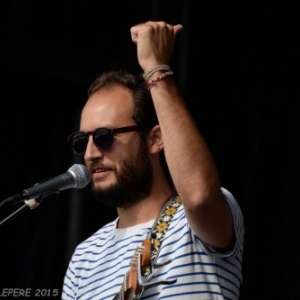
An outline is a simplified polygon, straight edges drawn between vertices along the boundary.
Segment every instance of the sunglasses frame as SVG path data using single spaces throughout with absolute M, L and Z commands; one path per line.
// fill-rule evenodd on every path
M 141 131 L 146 129 L 146 127 L 145 126 L 137 125 L 132 125 L 130 126 L 121 127 L 117 128 L 113 128 L 101 127 L 92 132 L 88 132 L 84 133 L 84 132 L 77 131 L 68 136 L 67 139 L 70 144 L 73 151 L 76 155 L 80 155 L 81 156 L 85 154 L 86 148 L 85 149 L 84 153 L 77 153 L 74 149 L 72 144 L 73 138 L 76 134 L 80 134 L 85 136 L 88 142 L 90 135 L 92 135 L 93 142 L 96 147 L 99 151 L 107 151 L 112 147 L 114 139 L 115 134 L 130 132 L 135 131 Z M 101 149 L 95 142 L 95 135 L 99 130 L 103 130 L 103 129 L 110 133 L 111 142 L 109 147 L 104 149 Z

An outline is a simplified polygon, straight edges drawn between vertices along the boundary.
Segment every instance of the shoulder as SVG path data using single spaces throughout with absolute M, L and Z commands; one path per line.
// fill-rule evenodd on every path
M 95 246 L 100 243 L 104 243 L 109 239 L 110 239 L 114 231 L 116 224 L 116 220 L 113 221 L 109 223 L 108 223 L 98 230 L 93 234 L 83 241 L 76 247 L 74 255 L 78 254 L 79 253 L 86 252 L 89 248 L 93 248 Z

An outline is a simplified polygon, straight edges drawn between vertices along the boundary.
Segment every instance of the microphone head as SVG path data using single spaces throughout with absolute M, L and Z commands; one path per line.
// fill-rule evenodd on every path
M 75 188 L 83 188 L 90 182 L 91 178 L 91 176 L 88 170 L 85 165 L 79 164 L 73 164 L 68 170 L 68 172 L 72 173 L 73 177 L 74 175 L 75 183 Z

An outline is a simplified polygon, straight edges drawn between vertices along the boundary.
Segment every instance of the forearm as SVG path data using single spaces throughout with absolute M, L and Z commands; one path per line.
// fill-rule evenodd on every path
M 171 175 L 177 190 L 183 198 L 193 199 L 201 194 L 205 196 L 208 193 L 220 188 L 218 174 L 215 164 L 208 148 L 195 123 L 187 107 L 180 94 L 172 77 L 167 77 L 153 85 L 150 89 L 160 125 L 163 138 L 165 155 Z M 153 77 L 158 76 L 156 73 Z
M 176 189 L 183 202 L 189 222 L 195 232 L 206 242 L 216 247 L 224 248 L 232 245 L 233 239 L 233 225 L 230 211 L 226 201 L 221 194 L 220 184 L 217 169 L 212 156 L 205 141 L 197 127 L 187 107 L 180 94 L 172 76 L 156 82 L 150 89 L 162 132 L 166 161 Z M 160 75 L 155 73 L 154 77 Z

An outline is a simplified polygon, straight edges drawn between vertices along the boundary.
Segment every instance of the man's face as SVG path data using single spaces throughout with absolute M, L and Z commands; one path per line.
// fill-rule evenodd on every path
M 96 148 L 90 136 L 86 151 L 84 157 L 86 165 L 93 176 L 91 182 L 93 195 L 100 201 L 116 207 L 129 207 L 135 203 L 140 201 L 150 193 L 152 182 L 152 167 L 146 140 L 141 140 L 139 132 L 135 131 L 132 132 L 122 133 L 115 136 L 112 146 L 109 150 L 104 152 Z M 132 118 L 133 110 L 133 104 L 130 92 L 126 89 L 119 86 L 115 86 L 108 89 L 102 90 L 92 95 L 89 99 L 82 112 L 81 118 L 80 131 L 85 132 L 92 132 L 101 127 L 115 128 L 133 125 L 136 125 Z

